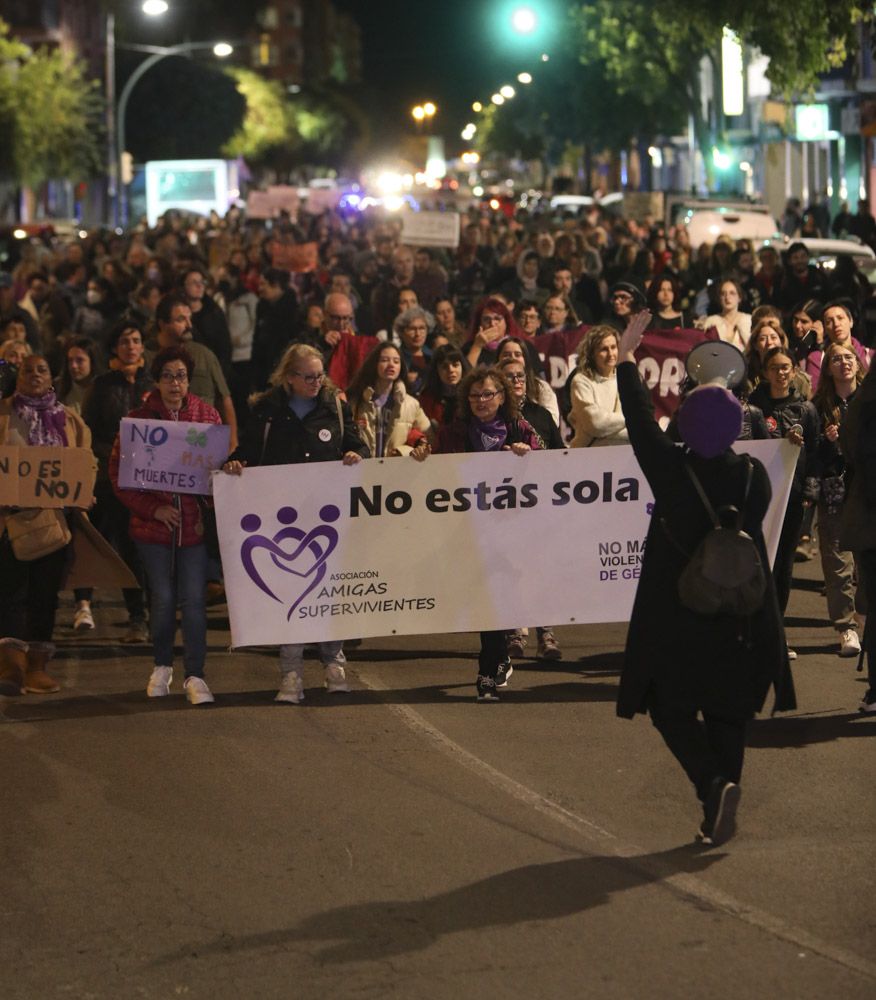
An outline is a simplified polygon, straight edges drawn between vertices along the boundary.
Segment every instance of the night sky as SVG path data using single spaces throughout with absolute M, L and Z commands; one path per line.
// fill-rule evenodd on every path
M 334 0 L 339 8 L 353 15 L 362 29 L 364 89 L 381 115 L 385 135 L 412 127 L 409 108 L 430 99 L 440 107 L 433 127 L 453 144 L 460 144 L 459 131 L 472 116 L 470 109 L 472 100 L 487 100 L 504 83 L 515 85 L 517 72 L 536 69 L 541 51 L 549 45 L 550 14 L 556 19 L 566 5 L 552 0 L 536 0 L 530 5 L 543 15 L 539 34 L 526 40 L 515 36 L 507 25 L 513 9 L 525 4 L 506 0 L 356 0 Z

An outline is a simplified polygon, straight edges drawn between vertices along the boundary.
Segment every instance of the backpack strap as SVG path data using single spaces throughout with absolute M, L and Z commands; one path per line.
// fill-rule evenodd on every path
M 689 464 L 685 462 L 685 469 L 695 488 L 715 528 L 723 527 L 715 510 L 711 504 L 698 478 Z M 740 508 L 736 513 L 736 530 L 742 530 L 744 515 L 753 476 L 753 465 L 750 458 L 747 454 L 745 458 L 747 469 L 746 481 L 742 504 Z
M 344 430 L 345 426 L 340 395 L 336 393 L 335 396 L 335 401 L 337 412 L 340 428 L 341 440 L 343 441 Z

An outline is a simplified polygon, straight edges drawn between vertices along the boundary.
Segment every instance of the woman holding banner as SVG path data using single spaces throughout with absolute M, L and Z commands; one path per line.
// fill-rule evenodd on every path
M 543 443 L 531 425 L 519 415 L 519 403 L 504 372 L 497 368 L 478 368 L 468 373 L 460 383 L 457 419 L 439 429 L 435 452 L 446 453 L 509 451 L 522 456 L 532 450 L 544 449 Z M 480 632 L 479 669 L 476 684 L 478 701 L 498 701 L 497 688 L 505 687 L 513 671 L 507 651 L 505 630 L 492 630 Z
M 427 444 L 427 435 L 431 435 L 431 422 L 415 397 L 406 391 L 407 369 L 399 350 L 395 345 L 386 343 L 377 345 L 366 357 L 347 390 L 346 395 L 361 434 L 373 457 L 379 458 L 411 454 L 413 450 Z
M 326 378 L 323 355 L 313 347 L 298 343 L 288 348 L 270 378 L 271 388 L 251 399 L 252 412 L 239 446 L 223 467 L 223 472 L 240 475 L 245 467 L 294 464 L 306 462 L 341 461 L 346 465 L 354 464 L 369 456 L 368 447 L 363 441 L 350 409 Z M 281 684 L 274 701 L 298 705 L 304 698 L 303 669 L 303 644 L 280 645 Z M 334 693 L 349 691 L 344 668 L 343 641 L 318 642 L 319 657 L 323 665 L 327 691 Z M 418 458 L 426 457 L 427 449 L 423 446 L 412 453 Z
M 22 693 L 46 694 L 59 691 L 59 684 L 46 673 L 46 666 L 54 651 L 52 640 L 59 593 L 62 584 L 71 536 L 63 512 L 49 509 L 15 511 L 0 507 L 0 636 L 5 637 L 0 647 L 0 694 L 15 696 Z M 19 369 L 14 396 L 0 401 L 0 444 L 23 447 L 90 447 L 91 437 L 89 430 L 77 413 L 59 402 L 53 388 L 49 364 L 43 356 L 33 355 L 24 358 Z
M 173 675 L 173 654 L 177 604 L 181 607 L 185 673 L 184 690 L 191 705 L 211 703 L 214 699 L 204 678 L 207 621 L 206 614 L 207 554 L 203 506 L 195 494 L 119 488 L 120 438 L 117 434 L 109 464 L 109 474 L 116 496 L 131 512 L 129 529 L 148 577 L 150 592 L 150 621 L 155 663 L 145 691 L 149 697 L 169 696 Z M 141 407 L 131 411 L 128 416 L 136 419 L 221 424 L 222 420 L 217 410 L 187 390 L 194 370 L 194 360 L 184 348 L 172 345 L 158 352 L 151 365 L 151 374 L 157 385 Z

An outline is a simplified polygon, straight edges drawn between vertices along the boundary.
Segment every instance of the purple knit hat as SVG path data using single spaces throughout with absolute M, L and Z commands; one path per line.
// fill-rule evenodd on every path
M 678 411 L 677 426 L 681 438 L 691 451 L 704 458 L 714 457 L 724 452 L 737 440 L 742 428 L 742 406 L 732 393 L 716 384 L 697 387 L 688 395 Z

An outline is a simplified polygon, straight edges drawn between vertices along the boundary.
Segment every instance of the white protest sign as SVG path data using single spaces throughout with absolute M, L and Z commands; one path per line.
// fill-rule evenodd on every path
M 374 636 L 503 629 L 541 622 L 553 624 L 626 621 L 632 608 L 653 498 L 629 446 L 560 451 L 433 456 L 421 464 L 407 458 L 365 461 L 350 467 L 338 462 L 245 469 L 242 476 L 214 475 L 214 492 L 233 646 L 247 646 Z M 763 460 L 772 481 L 773 502 L 764 526 L 771 558 L 775 551 L 798 451 L 785 441 L 758 441 L 739 447 Z
M 209 494 L 211 490 L 211 472 L 222 465 L 229 452 L 230 427 L 223 425 L 123 417 L 120 428 L 120 451 L 119 484 L 121 488 L 200 494 Z
M 402 230 L 401 239 L 403 243 L 412 246 L 458 247 L 460 238 L 460 217 L 458 212 L 421 211 L 405 213 L 402 217 Z

